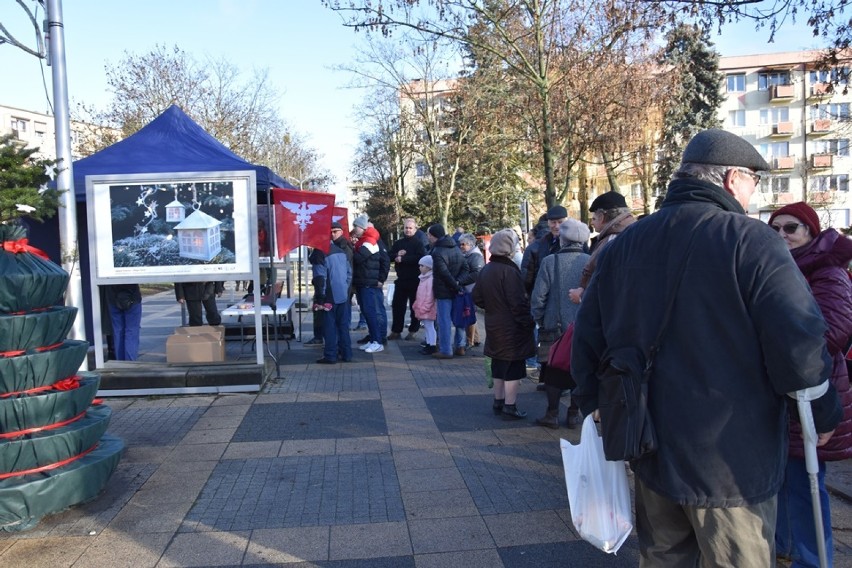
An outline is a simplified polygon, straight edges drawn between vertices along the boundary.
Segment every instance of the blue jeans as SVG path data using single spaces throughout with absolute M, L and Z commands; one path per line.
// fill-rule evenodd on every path
M 804 459 L 789 458 L 787 463 L 784 482 L 778 495 L 778 509 L 775 541 L 777 555 L 792 558 L 792 568 L 819 567 L 819 561 L 809 480 Z M 825 487 L 826 462 L 819 462 L 818 483 L 821 505 L 823 527 L 825 536 L 828 565 L 833 566 L 833 542 L 828 492 Z
M 140 340 L 140 331 L 142 312 L 142 307 L 141 303 L 135 303 L 126 311 L 122 311 L 113 305 L 109 305 L 109 310 L 113 331 L 113 337 L 116 360 L 126 360 L 130 361 L 137 360 Z
M 367 323 L 369 337 L 371 341 L 381 343 L 384 339 L 384 334 L 381 333 L 379 325 L 379 313 L 384 307 L 381 303 L 382 294 L 380 288 L 374 287 L 360 287 L 363 312 Z
M 438 339 L 439 351 L 443 354 L 448 355 L 452 355 L 453 351 L 452 341 L 453 335 L 453 328 L 451 315 L 452 311 L 453 299 L 436 299 L 437 317 Z
M 352 358 L 351 335 L 350 337 L 349 327 L 351 320 L 351 304 L 347 301 L 339 304 L 334 304 L 332 310 L 324 313 L 324 324 L 323 328 L 324 348 L 324 358 L 336 362 L 339 358 L 345 361 L 350 361 Z
M 382 342 L 386 339 L 388 326 L 387 321 L 387 311 L 385 303 L 383 288 L 377 288 L 376 305 L 377 320 L 380 336 L 379 342 Z

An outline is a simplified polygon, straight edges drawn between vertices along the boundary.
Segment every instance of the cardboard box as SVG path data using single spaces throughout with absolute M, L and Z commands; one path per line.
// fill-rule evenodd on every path
M 166 345 L 166 355 L 168 363 L 198 363 L 221 362 L 225 360 L 225 351 L 224 338 L 221 333 L 199 333 L 195 334 L 175 334 L 168 337 Z
M 224 336 L 225 331 L 225 327 L 222 325 L 215 326 L 203 325 L 201 326 L 195 326 L 177 327 L 174 332 L 175 335 L 187 335 L 208 334 L 212 334 L 214 335 L 219 334 Z

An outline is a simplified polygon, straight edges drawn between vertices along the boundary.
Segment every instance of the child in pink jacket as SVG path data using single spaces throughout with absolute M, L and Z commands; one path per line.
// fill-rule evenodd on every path
M 413 308 L 414 313 L 425 329 L 425 339 L 426 345 L 419 353 L 426 355 L 430 355 L 436 352 L 436 335 L 435 322 L 437 314 L 436 302 L 433 290 L 433 258 L 428 255 L 419 259 L 420 279 Z

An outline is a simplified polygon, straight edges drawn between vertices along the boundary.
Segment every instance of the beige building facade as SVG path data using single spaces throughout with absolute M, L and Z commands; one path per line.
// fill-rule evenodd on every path
M 38 148 L 37 157 L 52 160 L 56 160 L 55 125 L 54 116 L 8 106 L 0 104 L 0 135 L 12 133 L 29 148 Z M 80 153 L 81 142 L 83 141 L 85 129 L 83 124 L 71 122 L 71 136 L 72 158 L 76 160 L 83 157 Z
M 850 226 L 852 206 L 849 183 L 852 161 L 849 142 L 852 137 L 851 95 L 843 93 L 846 89 L 845 69 L 819 70 L 816 64 L 820 52 L 805 51 L 720 58 L 720 70 L 724 76 L 722 88 L 727 99 L 718 113 L 724 129 L 743 137 L 755 146 L 772 167 L 750 204 L 749 213 L 766 220 L 773 210 L 785 204 L 805 200 L 819 212 L 823 225 L 844 228 Z

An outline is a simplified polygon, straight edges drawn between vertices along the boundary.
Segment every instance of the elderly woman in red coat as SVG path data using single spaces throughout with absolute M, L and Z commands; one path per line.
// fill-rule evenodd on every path
M 831 228 L 821 231 L 819 219 L 815 211 L 805 203 L 799 202 L 782 207 L 772 214 L 768 222 L 784 239 L 793 257 L 809 284 L 827 325 L 825 336 L 829 352 L 833 359 L 831 383 L 837 391 L 843 408 L 843 419 L 828 442 L 817 449 L 820 468 L 818 478 L 829 565 L 832 565 L 832 540 L 829 500 L 824 481 L 826 461 L 837 461 L 852 457 L 852 395 L 844 352 L 852 333 L 852 284 L 846 269 L 852 258 L 852 241 Z M 791 408 L 789 456 L 784 483 L 779 494 L 776 533 L 776 549 L 779 557 L 790 557 L 793 567 L 819 566 L 809 482 L 805 466 L 801 427 L 793 404 Z
M 526 376 L 525 360 L 534 354 L 535 348 L 533 333 L 534 323 L 520 270 L 512 259 L 518 240 L 516 233 L 510 229 L 505 229 L 493 234 L 490 245 L 491 261 L 483 267 L 478 276 L 472 293 L 475 304 L 485 310 L 485 337 L 484 354 L 492 359 L 492 375 L 494 382 L 494 395 L 493 412 L 508 420 L 517 420 L 525 417 L 526 413 L 519 410 L 516 405 L 518 381 Z

